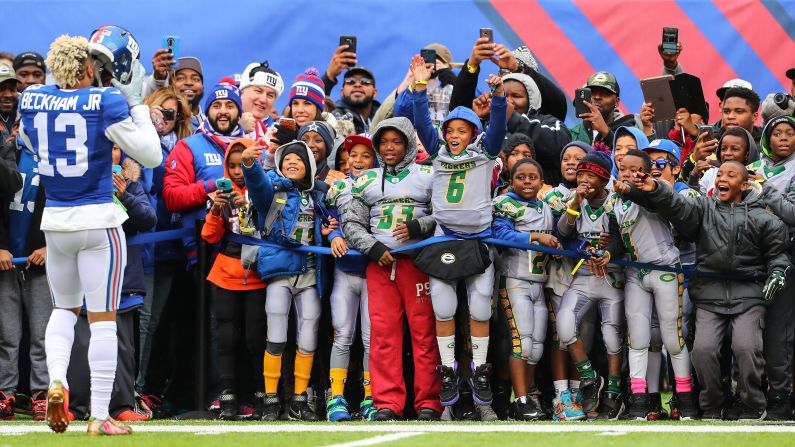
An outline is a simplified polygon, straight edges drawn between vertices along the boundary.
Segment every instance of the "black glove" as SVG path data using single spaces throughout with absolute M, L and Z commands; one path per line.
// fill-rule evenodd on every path
M 276 138 L 272 138 L 271 141 L 279 145 L 283 145 L 289 142 L 297 139 L 297 129 L 288 127 L 279 123 L 275 124 L 276 131 L 274 137 Z

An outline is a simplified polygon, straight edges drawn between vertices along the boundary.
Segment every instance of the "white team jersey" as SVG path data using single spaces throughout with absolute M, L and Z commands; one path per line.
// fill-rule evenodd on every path
M 494 217 L 504 218 L 512 222 L 516 231 L 530 233 L 530 232 L 551 233 L 554 228 L 554 219 L 551 208 L 543 201 L 539 200 L 534 204 L 516 200 L 507 195 L 501 195 L 494 199 L 493 204 Z M 519 249 L 507 248 L 503 250 L 502 262 L 502 274 L 508 277 L 541 283 L 545 283 L 549 276 L 547 267 L 550 256 L 544 253 Z
M 393 231 L 398 224 L 403 223 L 426 216 L 430 213 L 431 192 L 433 173 L 431 167 L 412 163 L 396 175 L 384 174 L 383 169 L 375 169 L 367 170 L 355 180 L 352 190 L 353 196 L 362 199 L 370 208 L 370 229 L 375 239 L 391 249 L 419 241 L 411 240 L 401 244 L 393 237 Z
M 792 178 L 795 173 L 795 156 L 786 162 L 776 167 L 773 162 L 765 157 L 747 166 L 748 169 L 756 172 L 756 174 L 763 176 L 767 185 L 771 186 L 781 193 L 785 194 L 789 193 L 788 189 Z
M 675 245 L 670 223 L 656 214 L 614 193 L 609 200 L 613 201 L 612 212 L 619 225 L 627 259 L 631 261 L 664 265 L 673 265 L 679 262 L 679 251 Z
M 291 239 L 305 246 L 311 246 L 315 244 L 315 221 L 314 204 L 310 195 L 306 193 L 301 193 L 301 208 L 296 225 L 291 236 Z M 314 255 L 308 255 L 308 268 L 314 267 L 315 262 Z
M 489 228 L 492 222 L 491 203 L 491 186 L 495 163 L 495 158 L 484 152 L 481 141 L 485 134 L 483 134 L 456 157 L 451 154 L 446 145 L 442 146 L 433 161 L 433 215 L 438 224 L 458 233 L 465 234 L 477 234 Z
M 353 198 L 351 191 L 354 183 L 354 179 L 348 177 L 344 179 L 334 182 L 330 187 L 326 195 L 326 202 L 328 205 L 337 209 L 339 216 L 339 228 L 342 228 L 342 217 L 346 208 Z
M 566 212 L 567 203 L 570 199 L 574 190 L 569 188 L 563 184 L 560 184 L 553 188 L 546 193 L 543 198 L 543 201 L 547 203 L 555 215 L 561 215 Z
M 583 200 L 579 208 L 580 215 L 576 219 L 576 227 L 579 238 L 588 240 L 593 248 L 598 246 L 601 233 L 610 231 L 609 223 L 613 205 L 612 199 L 608 196 L 602 206 L 597 209 L 592 209 L 587 200 Z M 585 274 L 590 275 L 590 269 L 585 261 L 578 270 L 578 274 Z M 623 269 L 615 264 L 608 264 L 608 272 L 617 272 Z

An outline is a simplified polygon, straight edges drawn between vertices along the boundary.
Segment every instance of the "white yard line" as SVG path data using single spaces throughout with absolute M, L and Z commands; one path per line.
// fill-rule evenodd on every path
M 349 442 L 331 445 L 326 447 L 362 447 L 375 445 L 388 442 L 391 442 L 406 438 L 424 434 L 421 432 L 403 432 L 377 436 L 356 441 Z
M 175 423 L 175 425 L 150 425 L 144 424 L 133 424 L 134 432 L 215 434 L 230 433 L 295 433 L 320 432 L 397 433 L 559 433 L 573 432 L 610 433 L 795 433 L 795 425 L 736 424 L 705 425 L 653 424 L 608 425 L 581 423 L 512 424 L 494 424 L 484 423 L 479 425 L 438 423 L 360 424 L 238 424 L 196 425 Z M 49 432 L 48 426 L 42 424 L 28 425 L 8 424 L 0 424 L 0 436 L 31 433 Z M 74 425 L 70 430 L 85 431 L 85 423 Z

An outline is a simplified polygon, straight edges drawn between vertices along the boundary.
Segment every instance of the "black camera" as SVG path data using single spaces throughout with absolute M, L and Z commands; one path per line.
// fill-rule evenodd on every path
M 786 111 L 789 107 L 790 103 L 793 99 L 792 96 L 785 93 L 776 93 L 773 98 L 774 103 L 781 109 Z

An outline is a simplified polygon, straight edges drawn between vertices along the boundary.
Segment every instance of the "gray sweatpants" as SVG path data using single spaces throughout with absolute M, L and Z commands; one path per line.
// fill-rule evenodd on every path
M 648 362 L 648 354 L 652 340 L 653 313 L 657 316 L 662 341 L 672 359 L 672 365 L 676 377 L 685 378 L 690 376 L 690 361 L 688 351 L 684 344 L 684 337 L 682 331 L 682 308 L 683 276 L 654 270 L 640 276 L 636 268 L 627 269 L 627 281 L 624 293 L 626 315 L 629 339 L 629 348 L 628 357 L 630 369 L 630 377 L 636 379 L 645 379 Z
M 542 284 L 508 277 L 505 280 L 506 296 L 500 296 L 500 303 L 505 315 L 510 329 L 512 345 L 512 357 L 520 358 L 533 365 L 538 363 L 543 353 L 547 329 L 548 313 Z
M 778 293 L 773 302 L 767 310 L 765 321 L 764 349 L 767 377 L 770 391 L 781 393 L 789 395 L 792 388 L 793 347 L 795 339 L 795 283 L 790 278 L 786 288 Z
M 623 290 L 614 287 L 608 282 L 610 278 L 601 278 L 591 275 L 576 275 L 569 289 L 562 297 L 561 307 L 556 316 L 556 323 L 558 335 L 562 344 L 567 346 L 576 342 L 580 323 L 594 305 L 598 306 L 601 317 L 601 329 L 606 349 L 608 354 L 618 354 L 621 350 L 622 346 L 624 318 L 624 301 Z
M 315 353 L 317 346 L 317 336 L 321 307 L 320 300 L 315 285 L 302 286 L 302 282 L 314 277 L 315 271 L 311 270 L 303 275 L 278 279 L 268 283 L 266 303 L 268 351 L 274 354 L 281 354 L 281 352 L 274 352 L 273 346 L 279 346 L 283 347 L 287 340 L 290 307 L 294 301 L 298 318 L 297 333 L 297 346 L 300 352 L 307 354 Z
M 353 343 L 358 313 L 361 319 L 361 334 L 364 347 L 363 366 L 363 371 L 369 371 L 370 331 L 370 321 L 368 309 L 368 294 L 366 278 L 348 273 L 335 268 L 334 284 L 330 299 L 332 322 L 334 333 L 330 362 L 330 368 L 348 368 L 350 359 L 350 348 Z
M 45 272 L 41 270 L 25 270 L 18 268 L 0 272 L 0 308 L 3 316 L 0 325 L 0 391 L 13 396 L 17 388 L 19 377 L 18 363 L 20 346 L 23 330 L 23 309 L 27 312 L 30 337 L 30 385 L 31 391 L 48 390 L 49 382 L 44 343 L 45 332 L 52 309 L 52 300 Z
M 719 410 L 724 405 L 724 395 L 721 383 L 720 348 L 726 336 L 731 333 L 732 350 L 739 369 L 738 392 L 743 403 L 752 409 L 761 410 L 766 408 L 766 398 L 761 386 L 761 378 L 764 366 L 763 349 L 763 334 L 766 310 L 764 306 L 757 305 L 738 315 L 721 315 L 696 307 L 696 334 L 691 358 L 702 389 L 699 398 L 701 409 L 705 411 Z
M 490 321 L 491 315 L 495 273 L 493 261 L 484 273 L 465 279 L 471 320 L 482 322 Z M 448 281 L 436 278 L 430 277 L 431 298 L 436 321 L 450 321 L 454 319 L 457 308 L 458 301 L 456 288 L 458 281 Z M 490 251 L 490 259 L 494 259 L 493 251 Z

